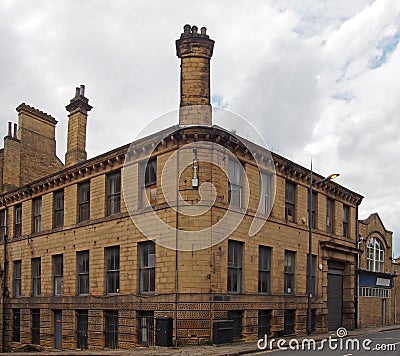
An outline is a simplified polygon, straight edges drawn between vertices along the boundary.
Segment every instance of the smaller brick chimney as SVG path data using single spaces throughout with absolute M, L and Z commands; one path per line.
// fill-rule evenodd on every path
M 65 163 L 66 167 L 74 165 L 82 161 L 86 160 L 87 156 L 86 149 L 86 137 L 87 113 L 93 108 L 88 103 L 88 99 L 84 96 L 85 92 L 85 86 L 83 85 L 76 88 L 75 96 L 65 108 L 69 112 L 67 146 L 67 151 L 65 155 Z
M 210 62 L 213 52 L 214 41 L 210 39 L 206 32 L 206 28 L 202 27 L 199 34 L 197 26 L 184 25 L 184 31 L 181 35 L 180 39 L 176 40 L 176 45 L 177 55 L 181 60 L 181 92 L 179 118 L 179 125 L 212 125 L 212 111 L 210 101 Z

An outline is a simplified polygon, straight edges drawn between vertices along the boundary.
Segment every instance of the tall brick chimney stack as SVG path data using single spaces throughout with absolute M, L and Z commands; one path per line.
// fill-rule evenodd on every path
M 67 146 L 67 151 L 65 155 L 65 165 L 68 167 L 87 159 L 87 154 L 85 150 L 86 146 L 86 136 L 87 114 L 92 108 L 88 103 L 88 99 L 84 96 L 85 92 L 85 86 L 83 85 L 76 88 L 75 96 L 65 108 L 69 112 Z
M 206 32 L 206 28 L 202 27 L 199 34 L 197 26 L 184 25 L 184 31 L 181 35 L 180 39 L 176 40 L 176 45 L 177 55 L 181 60 L 181 93 L 179 117 L 179 125 L 212 125 L 212 111 L 210 101 L 210 60 L 213 53 L 214 41 L 210 39 Z

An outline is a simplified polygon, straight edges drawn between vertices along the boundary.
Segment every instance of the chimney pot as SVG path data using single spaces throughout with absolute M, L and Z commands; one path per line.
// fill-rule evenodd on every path
M 13 136 L 16 140 L 17 138 L 17 123 L 14 123 L 14 136 Z
M 187 23 L 184 27 L 184 33 L 190 33 L 191 29 L 191 26 L 188 24 Z
M 83 96 L 84 96 L 85 92 L 85 86 L 84 85 L 80 85 L 80 95 Z
M 198 28 L 195 24 L 193 27 L 192 25 L 192 32 L 193 34 L 197 34 Z
M 12 122 L 8 122 L 8 136 L 11 137 L 12 137 Z
M 207 31 L 206 27 L 202 27 L 201 29 L 201 33 L 202 35 L 206 35 L 206 31 Z
M 81 88 L 77 87 L 76 88 L 75 98 L 79 97 L 80 89 Z

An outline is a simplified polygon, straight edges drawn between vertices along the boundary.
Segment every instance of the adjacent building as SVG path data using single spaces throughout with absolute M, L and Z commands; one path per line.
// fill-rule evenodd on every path
M 86 158 L 86 124 L 91 107 L 82 85 L 65 108 L 69 111 L 67 149 L 64 165 L 55 155 L 54 118 L 25 104 L 20 104 L 18 126 L 4 138 L 4 148 L 0 153 L 1 202 L 0 207 L 0 260 L 3 291 L 1 316 L 2 348 L 11 351 L 26 343 L 61 349 L 128 349 L 138 345 L 154 345 L 156 318 L 171 317 L 174 343 L 199 345 L 212 342 L 213 321 L 232 319 L 235 339 L 255 339 L 266 334 L 278 336 L 304 334 L 306 330 L 309 270 L 311 271 L 312 317 L 312 332 L 322 332 L 343 326 L 349 329 L 372 322 L 365 315 L 365 310 L 390 297 L 387 291 L 394 283 L 388 253 L 381 258 L 378 240 L 387 252 L 391 247 L 391 233 L 386 231 L 376 214 L 358 225 L 358 209 L 363 196 L 314 173 L 312 185 L 313 210 L 308 212 L 310 173 L 308 169 L 252 143 L 220 127 L 212 125 L 212 109 L 210 103 L 210 64 L 214 43 L 203 29 L 187 25 L 176 43 L 177 54 L 181 61 L 181 98 L 178 124 L 162 131 L 90 159 Z M 375 315 L 373 323 L 394 321 L 391 315 L 392 304 L 384 302 L 384 316 Z M 308 268 L 309 215 L 312 215 L 312 267 Z M 175 196 L 166 196 L 165 187 L 169 173 L 176 184 Z M 205 202 L 201 193 L 211 185 L 212 204 Z M 265 221 L 254 234 L 249 233 L 256 219 Z M 189 214 L 203 204 L 209 207 L 201 214 Z M 165 168 L 179 153 L 172 171 Z M 378 295 L 366 301 L 371 290 Z M 227 238 L 217 239 L 229 230 Z M 172 172 L 180 172 L 175 181 Z M 166 225 L 164 229 L 159 228 L 159 221 Z M 186 210 L 179 210 L 178 200 Z M 209 141 L 219 146 L 206 146 Z M 358 284 L 362 294 L 355 292 Z

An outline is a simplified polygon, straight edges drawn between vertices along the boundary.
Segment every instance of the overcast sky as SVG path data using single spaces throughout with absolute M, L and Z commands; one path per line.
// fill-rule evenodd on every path
M 212 61 L 212 92 L 214 104 L 236 111 L 258 128 L 272 150 L 307 167 L 312 156 L 315 171 L 323 175 L 340 172 L 337 182 L 365 196 L 360 209 L 360 218 L 365 218 L 377 211 L 386 227 L 394 232 L 396 256 L 400 254 L 400 186 L 399 182 L 400 122 L 400 0 L 349 0 L 203 1 L 180 1 L 24 0 L 0 0 L 0 135 L 6 135 L 8 121 L 17 121 L 16 108 L 22 101 L 54 116 L 59 122 L 57 126 L 57 153 L 63 161 L 66 147 L 67 114 L 65 107 L 74 95 L 76 86 L 86 84 L 86 95 L 94 109 L 89 113 L 87 145 L 88 157 L 92 157 L 132 141 L 144 125 L 159 116 L 179 106 L 179 62 L 175 50 L 175 42 L 186 23 L 207 27 L 209 36 L 216 41 Z

